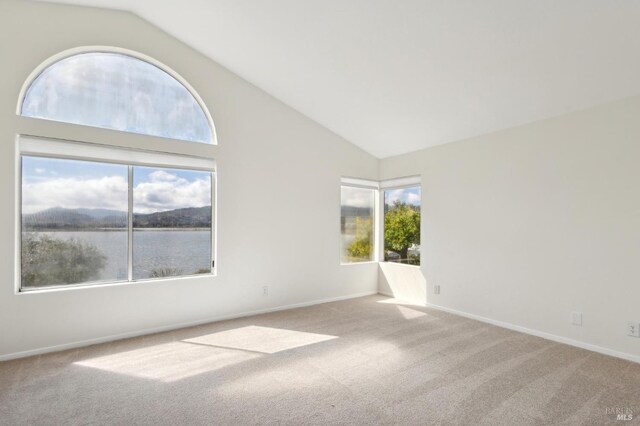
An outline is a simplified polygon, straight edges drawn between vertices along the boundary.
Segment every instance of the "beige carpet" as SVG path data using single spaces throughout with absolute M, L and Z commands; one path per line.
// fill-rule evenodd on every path
M 292 425 L 329 424 L 459 424 L 463 425 L 640 424 L 640 364 L 635 364 L 425 308 L 398 304 L 379 295 L 211 324 L 36 357 L 0 363 L 0 425 L 67 425 L 84 424 L 107 425 L 165 425 L 197 424 L 208 425 L 283 424 Z M 633 410 L 633 421 L 616 420 L 613 410 Z

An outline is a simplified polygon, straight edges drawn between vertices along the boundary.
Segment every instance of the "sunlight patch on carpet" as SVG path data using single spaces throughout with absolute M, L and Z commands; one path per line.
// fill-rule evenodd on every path
M 319 334 L 267 327 L 255 326 L 249 326 L 215 333 L 184 340 L 185 342 L 222 348 L 227 348 L 260 353 L 270 354 L 331 340 L 337 338 L 337 336 Z
M 424 312 L 423 312 L 403 306 L 397 305 L 396 307 L 400 313 L 404 318 L 408 320 L 425 316 L 428 315 Z
M 241 352 L 227 349 L 188 344 L 183 342 L 172 342 L 139 349 L 93 358 L 73 363 L 77 365 L 135 377 L 171 382 L 214 371 L 263 356 L 257 353 Z
M 424 305 L 405 300 L 400 299 L 396 298 L 387 298 L 382 300 L 379 300 L 375 303 L 387 304 L 402 305 L 409 306 L 424 307 Z
M 408 307 L 409 306 L 422 307 L 420 305 L 405 301 L 395 298 L 386 299 L 377 301 L 377 303 L 386 304 L 390 304 L 395 305 L 398 310 L 403 317 L 408 320 L 416 318 L 423 317 L 427 315 L 425 312 L 415 309 Z

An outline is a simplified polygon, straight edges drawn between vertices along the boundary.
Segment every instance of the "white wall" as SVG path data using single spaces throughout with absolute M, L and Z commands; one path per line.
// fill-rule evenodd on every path
M 640 321 L 640 96 L 600 107 L 402 156 L 381 160 L 380 171 L 382 179 L 415 174 L 422 174 L 423 244 L 422 270 L 428 282 L 428 303 L 589 345 L 594 345 L 640 361 L 640 339 L 625 336 L 626 320 Z M 571 311 L 583 312 L 584 325 L 579 327 L 569 324 Z M 434 284 L 441 285 L 441 295 L 433 295 Z
M 339 266 L 340 175 L 377 179 L 379 161 L 135 16 L 111 11 L 6 0 L 0 1 L 0 62 L 2 69 L 0 88 L 0 190 L 3 201 L 0 217 L 0 359 L 45 348 L 261 310 L 377 291 L 377 264 Z M 63 50 L 84 45 L 116 46 L 144 53 L 173 68 L 197 90 L 211 110 L 220 140 L 217 147 L 194 144 L 188 148 L 193 154 L 214 155 L 218 164 L 218 276 L 27 294 L 15 294 L 16 155 L 15 134 L 22 133 L 141 147 L 170 148 L 170 144 L 141 136 L 17 117 L 15 112 L 20 89 L 30 72 L 47 58 Z M 271 285 L 269 297 L 262 296 L 262 285 Z
M 378 292 L 380 293 L 411 304 L 424 305 L 427 299 L 427 289 L 426 280 L 420 267 L 416 266 L 390 262 L 380 262 L 379 266 L 378 281 Z

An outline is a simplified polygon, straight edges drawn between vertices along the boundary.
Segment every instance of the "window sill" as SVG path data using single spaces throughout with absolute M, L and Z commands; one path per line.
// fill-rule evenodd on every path
M 19 295 L 24 295 L 50 293 L 77 290 L 93 289 L 111 287 L 121 287 L 141 284 L 161 282 L 170 282 L 174 281 L 193 280 L 206 277 L 210 278 L 214 278 L 218 275 L 214 272 L 211 273 L 185 276 L 149 278 L 132 281 L 115 281 L 65 285 L 28 289 L 20 289 L 14 294 Z
M 346 263 L 342 262 L 341 261 L 340 266 L 350 266 L 359 265 L 376 264 L 380 262 L 376 261 L 363 261 L 361 262 L 352 262 Z
M 386 261 L 382 261 L 378 263 L 385 264 L 400 265 L 404 267 L 416 268 L 420 269 L 421 267 L 421 265 L 413 265 L 397 262 Z

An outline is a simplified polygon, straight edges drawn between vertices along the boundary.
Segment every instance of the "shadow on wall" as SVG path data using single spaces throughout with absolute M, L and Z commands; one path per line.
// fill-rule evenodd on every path
M 427 293 L 426 279 L 424 276 L 420 267 L 391 262 L 379 262 L 380 271 L 378 285 L 378 290 L 381 294 L 396 298 L 396 299 L 419 305 L 425 305 Z

